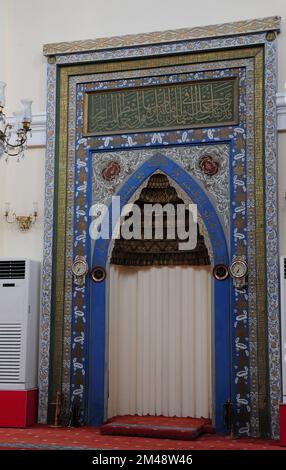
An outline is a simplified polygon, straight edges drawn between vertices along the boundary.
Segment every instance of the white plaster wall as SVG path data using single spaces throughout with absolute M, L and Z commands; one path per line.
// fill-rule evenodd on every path
M 2 232 L 2 239 L 0 247 L 0 256 L 9 257 L 24 257 L 38 260 L 42 260 L 43 242 L 43 223 L 44 183 L 44 168 L 45 148 L 34 149 L 27 153 L 25 160 L 18 163 L 15 159 L 8 162 L 0 162 L 0 173 L 2 177 L 0 181 L 3 185 L 2 194 L 2 202 L 0 199 L 0 207 L 3 214 L 3 206 L 6 201 L 11 202 L 11 209 L 14 209 L 17 215 L 27 215 L 33 211 L 33 202 L 37 201 L 39 205 L 39 219 L 33 227 L 27 232 L 21 234 L 15 224 L 7 224 L 2 215 L 0 226 L 0 232 Z
M 0 34 L 0 80 L 5 81 L 7 80 L 7 75 L 6 71 L 7 63 L 7 52 L 6 54 L 7 48 L 7 17 L 8 19 L 7 12 L 7 0 L 0 0 L 0 17 L 4 18 L 4 21 L 1 21 Z M 1 201 L 3 201 L 4 195 L 4 171 L 1 172 L 2 168 L 0 165 L 0 215 L 1 213 Z M 1 248 L 3 244 L 3 227 L 1 227 L 1 221 L 0 223 L 0 257 L 1 255 Z
M 286 80 L 286 0 L 280 0 L 192 0 L 110 0 L 29 0 L 0 0 L 1 27 L 0 32 L 0 81 L 3 77 L 8 82 L 7 93 L 7 113 L 10 114 L 18 109 L 20 98 L 31 97 L 34 101 L 34 113 L 45 111 L 46 81 L 46 60 L 42 55 L 42 47 L 45 43 L 153 31 L 219 23 L 266 16 L 279 15 L 283 17 L 282 26 L 282 33 L 279 37 L 279 91 L 283 93 Z M 2 217 L 0 224 L 0 256 L 30 256 L 36 259 L 42 259 L 42 213 L 44 189 L 44 149 L 33 149 L 28 152 L 26 159 L 18 164 L 11 162 L 8 166 L 0 160 L 0 215 L 5 201 L 9 199 L 17 212 L 29 212 L 33 201 L 38 200 L 40 207 L 40 218 L 36 226 L 26 234 L 19 233 L 15 227 L 5 224 Z M 286 224 L 282 222 L 286 211 L 284 196 L 286 185 L 286 136 L 281 134 L 279 138 L 279 175 L 280 179 L 279 194 L 281 251 L 286 253 Z

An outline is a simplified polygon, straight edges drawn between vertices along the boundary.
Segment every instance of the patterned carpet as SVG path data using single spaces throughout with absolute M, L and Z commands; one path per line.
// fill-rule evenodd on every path
M 194 450 L 286 450 L 286 448 L 279 447 L 278 443 L 273 441 L 249 438 L 242 438 L 234 440 L 230 440 L 223 436 L 219 436 L 215 434 L 204 434 L 194 441 L 187 441 L 121 436 L 105 436 L 101 434 L 98 428 L 87 427 L 75 428 L 54 428 L 42 425 L 37 425 L 30 428 L 22 429 L 0 428 L 0 450 L 40 449 L 42 450 L 89 449 L 100 450 L 104 449 L 121 450 Z

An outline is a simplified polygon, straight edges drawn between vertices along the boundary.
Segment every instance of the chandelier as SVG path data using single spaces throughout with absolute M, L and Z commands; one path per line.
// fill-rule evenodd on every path
M 23 107 L 23 111 L 20 113 L 14 113 L 16 123 L 14 127 L 9 123 L 8 123 L 4 112 L 5 100 L 5 91 L 6 83 L 0 81 L 0 158 L 5 155 L 7 162 L 9 157 L 17 157 L 19 159 L 24 156 L 24 152 L 27 147 L 27 138 L 29 133 L 31 136 L 31 128 L 30 126 L 32 118 L 32 112 L 31 110 L 32 100 L 21 100 Z

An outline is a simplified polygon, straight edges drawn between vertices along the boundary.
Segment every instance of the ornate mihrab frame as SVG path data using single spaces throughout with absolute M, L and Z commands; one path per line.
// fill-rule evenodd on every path
M 89 407 L 85 402 L 88 372 L 87 358 L 89 341 L 83 336 L 88 332 L 85 325 L 88 318 L 88 292 L 73 290 L 70 268 L 74 253 L 89 254 L 85 245 L 87 222 L 86 189 L 90 180 L 86 164 L 91 150 L 131 150 L 137 147 L 129 136 L 119 136 L 119 140 L 113 142 L 105 136 L 80 141 L 83 110 L 81 84 L 97 82 L 104 79 L 113 80 L 140 75 L 140 70 L 148 69 L 150 76 L 162 75 L 164 70 L 177 75 L 185 65 L 195 69 L 195 64 L 204 64 L 204 70 L 229 68 L 244 71 L 246 85 L 241 92 L 241 121 L 246 124 L 234 130 L 230 128 L 196 129 L 174 133 L 161 132 L 141 134 L 140 146 L 155 143 L 157 147 L 181 143 L 188 144 L 232 142 L 232 154 L 237 166 L 230 172 L 234 207 L 233 232 L 246 229 L 248 242 L 246 247 L 234 237 L 230 247 L 231 254 L 243 253 L 247 250 L 250 271 L 248 292 L 233 291 L 233 356 L 236 362 L 232 377 L 235 392 L 232 398 L 239 415 L 236 430 L 241 434 L 259 435 L 271 433 L 273 437 L 278 437 L 278 406 L 281 395 L 280 375 L 278 245 L 277 221 L 276 124 L 276 34 L 280 28 L 280 18 L 273 17 L 223 25 L 112 38 L 46 45 L 43 52 L 48 56 L 48 101 L 44 254 L 41 335 L 39 420 L 44 423 L 47 419 L 48 404 L 52 401 L 56 390 L 62 390 L 68 401 L 71 393 L 82 400 L 84 411 Z M 249 368 L 240 369 L 242 354 L 249 354 Z M 239 188 L 239 178 L 247 189 L 247 198 Z M 241 394 L 236 387 L 242 382 Z

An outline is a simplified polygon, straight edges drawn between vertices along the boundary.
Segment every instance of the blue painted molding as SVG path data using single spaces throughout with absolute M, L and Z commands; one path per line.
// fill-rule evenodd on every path
M 152 157 L 135 171 L 117 193 L 121 200 L 121 208 L 128 202 L 132 195 L 142 184 L 149 177 L 157 170 L 161 170 L 179 185 L 182 189 L 198 207 L 198 211 L 203 219 L 209 234 L 214 254 L 214 264 L 221 263 L 229 264 L 229 257 L 224 233 L 216 212 L 206 194 L 194 179 L 176 163 L 163 155 L 163 150 Z M 223 415 L 223 403 L 230 398 L 230 359 L 231 355 L 230 330 L 230 284 L 228 279 L 224 281 L 214 280 L 213 328 L 214 332 L 213 350 L 214 356 L 213 362 L 214 410 L 214 422 L 217 432 L 224 432 Z M 101 425 L 105 418 L 104 413 L 106 392 L 105 387 L 106 363 L 106 313 L 107 279 L 101 283 L 94 283 L 92 289 L 92 306 L 90 326 L 91 330 L 90 353 L 90 371 L 89 382 L 90 386 L 89 403 L 89 423 L 93 425 Z M 99 265 L 106 268 L 108 260 L 109 240 L 98 239 L 95 244 L 92 266 Z

